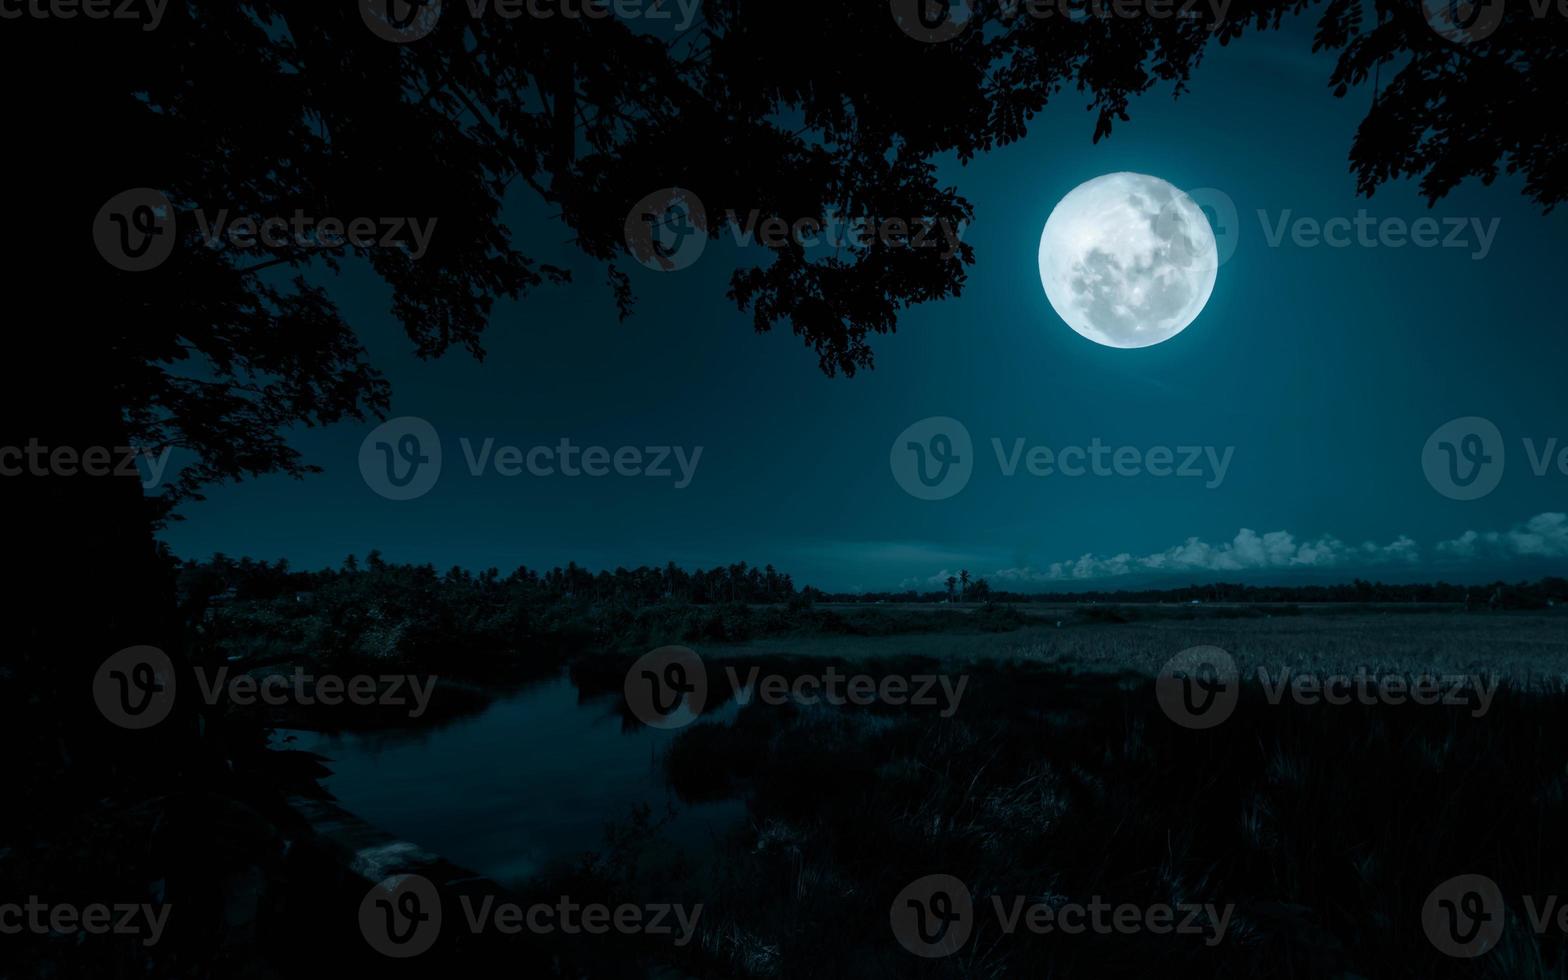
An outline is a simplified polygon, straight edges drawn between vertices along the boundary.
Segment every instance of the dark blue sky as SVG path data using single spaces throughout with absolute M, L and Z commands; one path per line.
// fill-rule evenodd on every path
M 362 268 L 327 281 L 394 385 L 393 415 L 422 417 L 439 433 L 445 462 L 435 487 L 414 500 L 387 500 L 366 485 L 357 458 L 371 425 L 300 431 L 291 442 L 326 472 L 301 482 L 275 477 L 214 489 L 164 536 L 183 558 L 223 552 L 317 567 L 378 547 L 389 559 L 475 567 L 500 566 L 772 563 L 826 589 L 875 589 L 920 584 L 962 567 L 1012 588 L 1102 587 L 1218 577 L 1291 581 L 1293 576 L 1399 579 L 1559 573 L 1568 554 L 1567 474 L 1534 475 L 1524 441 L 1568 440 L 1561 375 L 1568 353 L 1559 301 L 1567 215 L 1541 216 L 1507 177 L 1489 188 L 1470 182 L 1429 212 L 1411 184 L 1388 184 L 1371 200 L 1355 196 L 1346 156 L 1371 91 L 1336 100 L 1325 86 L 1333 59 L 1310 54 L 1310 24 L 1213 50 L 1180 101 L 1166 89 L 1133 103 L 1131 120 L 1096 147 L 1083 99 L 1070 91 L 1032 124 L 1029 139 L 945 173 L 976 206 L 966 237 L 978 255 L 962 298 L 905 312 L 897 334 L 876 339 L 876 371 L 830 380 L 787 328 L 761 337 L 724 296 L 731 268 L 766 255 L 721 235 L 689 270 L 663 274 L 632 266 L 639 313 L 619 324 L 601 269 L 561 245 L 568 233 L 520 195 L 511 224 L 530 255 L 573 268 L 577 282 L 497 307 L 483 365 L 459 354 L 419 363 L 388 312 L 390 291 Z M 1124 169 L 1155 175 L 1185 189 L 1218 188 L 1235 203 L 1234 254 L 1221 268 L 1210 304 L 1186 331 L 1163 345 L 1129 351 L 1097 346 L 1071 331 L 1049 307 L 1036 270 L 1039 232 L 1056 201 L 1086 179 Z M 564 436 L 576 445 L 703 448 L 689 487 L 650 477 L 470 476 L 460 442 L 556 446 Z M 1147 476 L 1004 476 L 991 445 L 1039 446 L 1235 447 L 1223 480 Z M 889 451 L 904 428 L 933 415 L 959 419 L 974 440 L 973 477 L 956 495 L 922 501 L 899 488 Z M 1451 500 L 1423 472 L 1423 448 L 1438 426 L 1463 415 L 1494 422 L 1507 456 L 1495 489 L 1476 500 Z M 1354 217 L 1361 208 L 1377 219 L 1464 219 L 1465 248 L 1270 244 L 1264 223 Z M 1485 256 L 1475 227 L 1497 229 Z

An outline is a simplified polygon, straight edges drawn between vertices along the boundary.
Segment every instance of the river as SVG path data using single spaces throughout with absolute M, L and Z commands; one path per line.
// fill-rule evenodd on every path
M 508 694 L 475 715 L 419 729 L 335 734 L 279 729 L 276 745 L 326 756 L 332 775 L 322 783 L 341 805 L 369 823 L 506 885 L 517 887 L 547 867 L 574 861 L 581 853 L 603 849 L 607 824 L 626 824 L 637 804 L 647 804 L 657 820 L 673 805 L 677 813 L 661 831 L 659 841 L 697 855 L 745 815 L 739 800 L 685 804 L 667 787 L 660 755 L 680 731 L 624 726 L 613 697 L 583 698 L 564 674 Z

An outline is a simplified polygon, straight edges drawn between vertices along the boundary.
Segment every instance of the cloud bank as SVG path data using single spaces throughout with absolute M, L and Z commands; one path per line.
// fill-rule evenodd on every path
M 1212 543 L 1192 536 L 1179 545 L 1148 554 L 1085 555 L 1043 566 L 1026 565 L 972 573 L 972 578 L 985 577 L 996 587 L 1016 589 L 1046 583 L 1111 579 L 1131 574 L 1200 572 L 1229 573 L 1276 570 L 1340 568 L 1349 569 L 1415 565 L 1421 560 L 1421 548 L 1404 534 L 1385 544 L 1369 541 L 1353 545 L 1333 536 L 1299 539 L 1289 531 L 1258 532 L 1244 527 L 1228 542 Z M 1435 546 L 1435 557 L 1446 562 L 1488 559 L 1568 558 L 1568 514 L 1547 511 L 1505 531 L 1470 531 Z M 903 588 L 944 588 L 946 579 L 959 573 L 946 568 L 929 577 L 905 579 Z M 981 563 L 971 560 L 970 569 Z
M 1179 545 L 1157 552 L 1140 555 L 1125 553 L 1112 556 L 1083 555 L 1074 560 L 1058 562 L 1039 568 L 1029 566 L 1001 569 L 991 577 L 999 586 L 1109 578 L 1135 573 L 1180 572 L 1238 572 L 1259 570 L 1413 563 L 1419 560 L 1419 550 L 1414 540 L 1402 535 L 1386 545 L 1369 541 L 1353 546 L 1331 536 L 1299 541 L 1290 531 L 1258 532 L 1243 527 L 1231 541 L 1213 544 L 1192 536 Z
M 1437 550 L 1446 556 L 1464 559 L 1483 557 L 1568 557 L 1568 514 L 1552 512 L 1537 515 L 1526 522 L 1507 531 L 1478 532 L 1473 530 L 1467 531 L 1457 538 L 1439 543 Z

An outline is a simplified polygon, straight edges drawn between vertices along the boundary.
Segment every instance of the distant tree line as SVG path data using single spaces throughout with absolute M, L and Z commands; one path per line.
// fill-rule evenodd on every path
M 1496 608 L 1543 608 L 1568 603 L 1568 579 L 1554 576 L 1531 582 L 1389 584 L 1361 579 L 1334 585 L 1248 585 L 1237 583 L 1194 584 L 1164 589 L 1027 592 L 994 589 L 984 577 L 972 578 L 968 570 L 946 577 L 943 589 L 828 593 L 810 586 L 797 587 L 789 573 L 779 572 L 773 565 L 753 566 L 745 562 L 688 571 L 674 564 L 592 571 L 573 562 L 545 570 L 520 567 L 505 575 L 493 567 L 477 573 L 457 566 L 440 573 L 433 564 L 409 565 L 388 562 L 374 549 L 362 560 L 350 554 L 336 570 L 296 571 L 286 559 L 270 562 L 215 554 L 208 562 L 185 561 L 179 590 L 189 601 L 262 600 L 308 596 L 361 575 L 477 593 L 527 595 L 541 599 L 635 606 L 674 602 L 700 605 L 724 603 L 1003 603 L 1042 602 L 1068 604 L 1105 603 L 1434 603 Z
M 723 602 L 764 603 L 787 602 L 812 589 L 797 590 L 789 574 L 778 572 L 772 564 L 759 567 L 740 562 L 725 566 L 687 571 L 670 562 L 661 568 L 645 566 L 593 572 L 572 562 L 546 571 L 520 567 L 505 576 L 494 566 L 478 573 L 455 566 L 442 573 L 433 564 L 397 565 L 385 561 L 378 549 L 370 551 L 362 564 L 354 554 L 347 557 L 339 568 L 312 572 L 293 570 L 286 558 L 273 563 L 246 558 L 234 559 L 220 553 L 207 562 L 186 561 L 181 578 L 181 590 L 187 597 L 259 600 L 311 593 L 360 573 L 395 574 L 428 583 L 481 590 L 532 593 L 549 598 L 621 603 L 648 604 L 669 601 L 703 604 Z

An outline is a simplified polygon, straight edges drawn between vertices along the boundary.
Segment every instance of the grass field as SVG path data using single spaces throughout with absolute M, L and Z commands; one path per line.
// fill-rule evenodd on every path
M 1568 892 L 1568 608 L 1468 613 L 1449 605 L 875 605 L 652 607 L 607 617 L 584 615 L 580 637 L 613 637 L 565 656 L 584 704 L 619 705 L 626 729 L 641 725 L 622 697 L 630 666 L 654 645 L 683 644 L 705 663 L 709 708 L 656 758 L 679 801 L 741 800 L 746 818 L 683 860 L 650 828 L 625 827 L 609 853 L 539 884 L 539 895 L 592 893 L 607 902 L 703 904 L 703 918 L 690 945 L 560 938 L 558 953 L 593 976 L 940 978 L 1065 977 L 1568 977 L 1568 929 L 1531 921 L 1540 904 Z M 1482 715 L 1465 705 L 1365 702 L 1337 705 L 1268 697 L 1255 669 L 1274 674 L 1479 675 L 1499 682 Z M 792 679 L 836 670 L 879 678 L 939 673 L 964 679 L 957 707 L 769 701 L 735 689 L 725 668 L 754 668 Z M 1199 730 L 1179 724 L 1162 706 L 1155 679 L 1180 650 L 1216 645 L 1233 657 L 1244 679 L 1233 712 L 1217 727 Z M 1501 891 L 1496 940 L 1474 960 L 1444 954 L 1424 913 L 1450 879 L 1483 874 Z M 1070 934 L 1027 929 L 1008 910 L 1061 911 L 1094 906 L 1223 910 L 1225 929 L 1177 935 L 1116 926 Z M 908 894 L 934 875 L 961 883 L 969 899 L 965 934 L 941 957 L 911 953 L 898 922 Z M 434 648 L 406 662 L 434 666 L 446 661 Z M 525 645 L 496 664 L 535 657 Z M 600 621 L 628 626 L 624 635 L 599 629 Z
M 707 664 L 754 661 L 790 675 L 827 661 L 876 675 L 937 669 L 961 672 L 969 684 L 960 710 L 746 703 L 731 721 L 694 723 L 665 760 L 673 786 L 688 800 L 732 796 L 745 799 L 750 819 L 706 856 L 721 869 L 715 879 L 687 884 L 709 904 L 700 943 L 684 953 L 683 967 L 694 975 L 882 978 L 1055 976 L 1540 977 L 1568 975 L 1568 935 L 1551 923 L 1537 930 L 1530 914 L 1568 885 L 1568 702 L 1560 679 L 1568 666 L 1568 620 L 1554 612 L 1501 614 L 1344 608 L 1229 616 L 1128 608 L 1091 623 L 1070 615 L 1010 631 L 786 638 L 696 646 Z M 1199 644 L 1224 647 L 1246 675 L 1254 665 L 1318 673 L 1487 674 L 1503 682 L 1485 717 L 1444 705 L 1273 703 L 1245 682 L 1234 715 L 1214 730 L 1189 731 L 1161 712 L 1152 678 L 1175 652 Z M 1039 933 L 1007 922 L 1005 910 L 1039 905 L 1056 911 L 1097 901 L 1143 908 L 1200 906 L 1230 910 L 1224 936 L 1154 935 L 1138 928 Z M 1447 880 L 1466 874 L 1486 875 L 1504 895 L 1497 942 L 1476 959 L 1453 958 L 1437 948 L 1423 914 Z M 915 956 L 895 939 L 898 910 L 910 888 L 935 874 L 962 882 L 972 900 L 968 934 L 944 957 Z
M 1083 621 L 1083 606 L 1023 606 L 1028 615 L 1045 619 L 1046 625 L 1027 625 L 1011 632 L 912 633 L 881 636 L 825 635 L 762 638 L 748 643 L 695 645 L 699 653 L 726 656 L 773 656 L 791 654 L 860 660 L 923 657 L 956 663 L 1015 660 L 1076 671 L 1131 672 L 1154 675 L 1173 654 L 1186 648 L 1213 644 L 1229 651 L 1242 669 L 1285 666 L 1322 671 L 1353 669 L 1489 673 L 1526 685 L 1553 688 L 1568 674 L 1568 610 L 1489 614 L 1442 610 L 1370 612 L 1351 606 L 1272 613 L 1256 606 L 1257 615 L 1224 617 L 1208 606 L 1199 617 L 1180 607 L 1106 607 L 1106 615 L 1124 617 L 1127 622 Z

